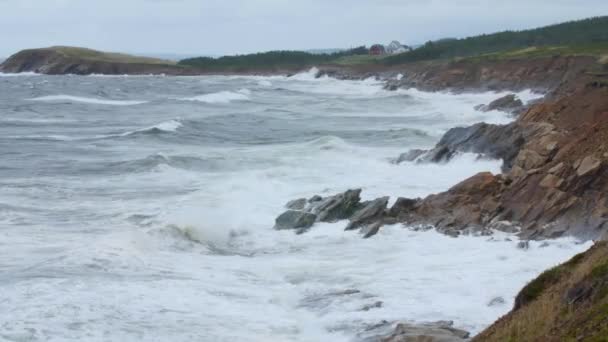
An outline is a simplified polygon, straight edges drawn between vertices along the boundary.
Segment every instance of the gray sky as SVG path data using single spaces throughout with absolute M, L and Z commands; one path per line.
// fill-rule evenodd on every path
M 407 44 L 415 44 L 443 37 L 460 37 L 503 30 L 536 27 L 568 20 L 608 14 L 608 0 L 178 0 L 0 0 L 0 56 L 7 56 L 21 49 L 57 45 L 73 45 L 105 50 L 139 53 L 188 54 L 229 54 L 281 49 L 337 48 L 371 44 L 377 42 L 387 43 L 395 39 Z

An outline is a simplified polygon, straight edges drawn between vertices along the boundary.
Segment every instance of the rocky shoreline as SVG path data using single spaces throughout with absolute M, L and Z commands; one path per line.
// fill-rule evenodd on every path
M 463 181 L 447 191 L 420 199 L 399 198 L 392 207 L 387 208 L 388 198 L 384 197 L 368 202 L 360 202 L 360 188 L 325 198 L 300 199 L 297 206 L 288 205 L 289 210 L 278 218 L 276 224 L 277 229 L 297 229 L 300 234 L 317 222 L 332 222 L 349 219 L 346 230 L 360 229 L 364 237 L 372 237 L 383 225 L 400 223 L 412 227 L 434 227 L 440 232 L 453 236 L 464 234 L 490 234 L 494 230 L 513 232 L 523 239 L 549 239 L 564 236 L 575 236 L 585 240 L 606 237 L 608 230 L 608 115 L 608 72 L 598 73 L 598 69 L 607 70 L 606 65 L 599 65 L 585 58 L 558 58 L 531 63 L 522 69 L 499 71 L 504 69 L 503 63 L 491 70 L 479 65 L 465 67 L 461 62 L 445 65 L 440 70 L 430 69 L 425 72 L 413 73 L 403 72 L 399 81 L 394 75 L 399 70 L 373 75 L 385 78 L 387 86 L 392 89 L 416 85 L 425 89 L 464 91 L 471 88 L 502 90 L 509 85 L 514 89 L 532 88 L 536 89 L 545 88 L 546 98 L 526 107 L 513 96 L 499 99 L 485 108 L 512 111 L 517 117 L 515 121 L 506 125 L 477 124 L 469 127 L 460 127 L 449 130 L 432 150 L 409 150 L 397 158 L 395 162 L 446 162 L 459 153 L 475 153 L 482 157 L 504 160 L 502 174 L 481 173 Z M 320 70 L 320 73 L 342 78 L 367 77 L 366 73 L 337 74 L 335 70 Z
M 476 153 L 481 157 L 504 160 L 501 174 L 480 173 L 461 182 L 447 191 L 424 198 L 398 198 L 390 208 L 388 196 L 361 202 L 361 189 L 353 189 L 325 198 L 318 196 L 292 201 L 286 205 L 288 210 L 277 218 L 275 229 L 294 229 L 301 234 L 318 222 L 334 222 L 347 219 L 345 230 L 358 229 L 363 238 L 371 238 L 385 225 L 401 224 L 412 229 L 433 229 L 453 237 L 463 234 L 491 235 L 496 230 L 515 234 L 522 240 L 519 245 L 526 249 L 528 239 L 550 239 L 573 235 L 583 240 L 608 240 L 608 66 L 583 58 L 557 58 L 552 60 L 536 61 L 505 69 L 510 62 L 493 66 L 466 65 L 458 62 L 416 72 L 395 70 L 378 73 L 355 72 L 347 73 L 340 69 L 321 70 L 320 74 L 347 79 L 373 77 L 384 78 L 388 90 L 412 87 L 435 91 L 448 90 L 457 92 L 475 90 L 543 90 L 546 94 L 543 100 L 525 106 L 512 95 L 476 109 L 496 109 L 508 111 L 518 116 L 514 122 L 504 125 L 478 124 L 450 129 L 433 149 L 407 151 L 395 159 L 396 163 L 440 163 L 448 161 L 459 153 Z M 403 323 L 363 341 L 463 341 L 469 338 L 468 333 L 438 323 L 414 324 Z M 514 311 L 474 339 L 481 341 L 492 338 L 513 326 L 503 327 L 505 319 L 518 316 L 521 305 L 516 302 Z M 547 276 L 542 275 L 521 292 L 518 298 L 523 296 Z M 530 332 L 517 330 L 517 334 L 525 336 Z M 576 287 L 566 292 L 578 291 Z M 594 331 L 586 331 L 592 337 Z

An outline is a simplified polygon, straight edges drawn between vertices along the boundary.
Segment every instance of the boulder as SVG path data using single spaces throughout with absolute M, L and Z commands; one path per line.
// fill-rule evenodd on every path
M 309 202 L 308 201 L 307 199 L 303 198 L 299 199 L 293 200 L 289 202 L 284 206 L 288 209 L 297 210 L 304 210 Z
M 440 342 L 447 342 L 464 341 L 468 339 L 470 335 L 469 332 L 454 328 L 452 321 L 439 321 L 439 322 L 419 324 L 402 323 L 398 324 L 390 336 L 378 339 L 379 341 L 386 342 L 407 342 L 411 341 Z
M 346 226 L 346 230 L 351 230 L 359 228 L 364 225 L 373 221 L 381 218 L 386 210 L 389 199 L 389 197 L 383 197 L 362 204 L 362 208 L 353 214 L 347 227 Z
M 447 162 L 459 153 L 476 153 L 488 158 L 504 160 L 504 170 L 510 170 L 514 161 L 525 141 L 521 127 L 514 123 L 506 125 L 496 125 L 483 123 L 479 123 L 468 127 L 458 127 L 448 130 L 434 148 L 428 151 L 418 150 L 412 150 L 399 156 L 397 163 L 406 161 L 427 162 Z
M 312 206 L 309 210 L 311 212 L 317 216 L 317 220 L 323 222 L 338 222 L 336 221 L 347 219 L 353 215 L 360 207 L 360 199 L 361 189 L 354 189 L 356 190 L 351 190 L 323 199 Z
M 493 101 L 489 104 L 484 106 L 485 105 L 478 106 L 474 108 L 485 112 L 495 110 L 502 111 L 510 113 L 514 113 L 521 109 L 525 104 L 514 94 L 509 94 Z
M 279 216 L 275 221 L 275 225 L 274 229 L 278 230 L 297 229 L 301 231 L 301 232 L 311 227 L 315 222 L 317 218 L 317 215 L 308 212 L 296 210 L 288 210 Z
M 382 226 L 383 226 L 383 221 L 379 221 L 362 228 L 363 238 L 367 239 L 377 234 Z

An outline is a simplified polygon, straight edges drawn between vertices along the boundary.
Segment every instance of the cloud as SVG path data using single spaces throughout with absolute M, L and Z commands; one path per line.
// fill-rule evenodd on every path
M 608 13 L 608 1 L 590 0 L 526 0 L 495 1 L 489 0 L 275 0 L 110 0 L 99 1 L 79 0 L 0 0 L 0 31 L 5 32 L 0 49 L 0 55 L 7 55 L 23 48 L 56 45 L 76 45 L 108 50 L 136 52 L 211 54 L 242 53 L 273 49 L 296 49 L 345 47 L 397 39 L 410 44 L 443 37 L 459 37 L 508 29 L 521 29 Z

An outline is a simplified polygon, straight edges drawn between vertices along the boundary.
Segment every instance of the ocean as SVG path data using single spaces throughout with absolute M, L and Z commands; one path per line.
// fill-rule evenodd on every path
M 504 95 L 495 93 L 460 94 L 423 92 L 415 90 L 386 91 L 379 80 L 343 81 L 327 77 L 315 78 L 315 70 L 290 77 L 216 76 L 192 77 L 137 76 L 56 76 L 0 74 L 0 339 L 10 341 L 356 341 L 366 336 L 366 328 L 382 322 L 454 320 L 456 326 L 476 333 L 510 310 L 517 290 L 544 270 L 591 246 L 569 239 L 530 243 L 529 250 L 517 249 L 518 238 L 509 235 L 448 237 L 432 231 L 413 231 L 401 225 L 387 226 L 371 239 L 362 239 L 358 232 L 344 231 L 345 222 L 317 224 L 303 235 L 273 229 L 274 221 L 290 199 L 332 194 L 361 187 L 363 200 L 384 196 L 421 197 L 447 189 L 481 171 L 500 172 L 501 162 L 464 154 L 445 164 L 393 163 L 399 154 L 413 148 L 431 148 L 449 128 L 482 122 L 507 123 L 514 119 L 504 112 L 479 112 L 473 108 Z M 523 91 L 519 96 L 528 101 L 541 95 Z

